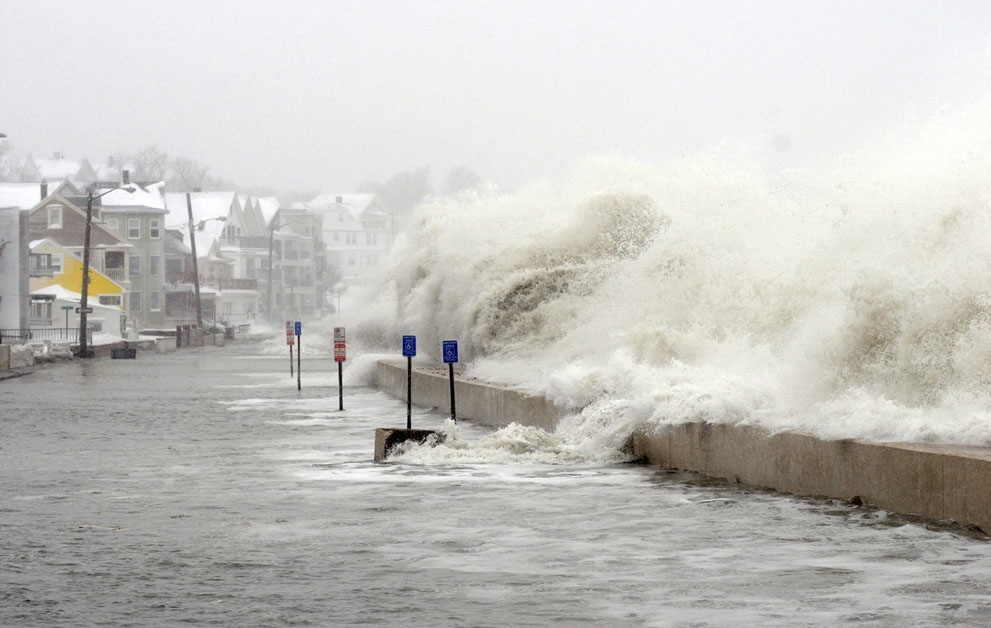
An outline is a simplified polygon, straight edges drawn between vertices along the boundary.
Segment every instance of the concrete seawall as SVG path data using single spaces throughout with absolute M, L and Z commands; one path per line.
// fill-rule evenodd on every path
M 754 426 L 693 423 L 674 426 L 644 427 L 631 436 L 633 454 L 646 458 L 651 465 L 677 468 L 798 495 L 849 499 L 859 498 L 863 503 L 906 515 L 916 515 L 935 520 L 949 520 L 991 532 L 991 450 L 985 448 L 912 444 L 879 444 L 856 440 L 827 441 L 797 432 L 770 433 Z M 457 417 L 487 425 L 503 426 L 513 422 L 552 430 L 568 411 L 540 398 L 484 383 L 456 378 Z M 416 405 L 448 409 L 450 397 L 447 369 L 413 366 L 413 401 Z M 400 399 L 406 400 L 407 372 L 405 360 L 387 360 L 378 362 L 372 378 L 376 387 Z
M 480 424 L 500 427 L 515 423 L 539 427 L 547 431 L 552 431 L 560 418 L 566 415 L 567 411 L 540 397 L 526 396 L 519 392 L 477 381 L 463 380 L 456 376 L 455 389 L 457 416 Z M 413 380 L 413 403 L 420 406 L 433 407 L 448 410 L 450 406 L 450 386 L 447 368 L 419 366 L 414 363 Z M 400 399 L 406 400 L 407 384 L 407 364 L 405 360 L 384 360 L 378 362 L 373 374 L 373 386 Z

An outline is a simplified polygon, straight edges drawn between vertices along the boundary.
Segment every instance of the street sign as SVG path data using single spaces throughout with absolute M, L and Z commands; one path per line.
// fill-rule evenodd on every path
M 443 363 L 457 363 L 459 358 L 458 353 L 458 344 L 456 340 L 446 340 L 442 342 Z
M 403 351 L 402 355 L 406 357 L 414 357 L 416 354 L 416 339 L 415 335 L 403 335 Z
M 68 311 L 73 309 L 73 306 L 69 305 L 65 305 L 61 306 L 61 309 L 65 311 Z
M 293 321 L 286 321 L 286 344 L 291 346 L 295 344 Z
M 295 335 L 297 336 L 301 336 L 301 322 L 296 320 L 295 325 Z
M 94 311 L 92 307 L 78 307 L 75 309 L 76 313 L 88 313 L 86 314 L 93 313 L 93 311 Z
M 346 359 L 346 352 L 345 329 L 344 327 L 334 327 L 334 358 L 336 362 L 344 362 Z

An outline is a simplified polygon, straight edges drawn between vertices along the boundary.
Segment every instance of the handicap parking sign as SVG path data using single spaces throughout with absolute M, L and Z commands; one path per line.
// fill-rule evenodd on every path
M 444 340 L 442 344 L 443 359 L 444 363 L 458 363 L 458 344 L 456 340 Z
M 416 337 L 413 335 L 403 335 L 403 356 L 408 357 L 412 357 L 416 355 Z

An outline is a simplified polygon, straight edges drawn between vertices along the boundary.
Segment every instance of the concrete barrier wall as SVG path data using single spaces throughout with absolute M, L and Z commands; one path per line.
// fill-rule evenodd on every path
M 561 417 L 565 416 L 567 412 L 541 397 L 528 396 L 520 392 L 475 381 L 456 378 L 455 384 L 456 416 L 485 425 L 500 427 L 514 423 L 539 427 L 551 432 Z M 414 364 L 412 388 L 414 405 L 435 407 L 443 411 L 450 411 L 450 386 L 447 368 L 422 367 Z M 380 360 L 373 373 L 373 385 L 397 398 L 406 401 L 407 385 L 407 363 L 403 360 Z
M 747 426 L 694 423 L 635 433 L 633 441 L 634 453 L 645 457 L 653 464 L 686 469 L 751 485 L 766 487 L 799 495 L 852 499 L 857 496 L 865 503 L 896 512 L 939 520 L 949 520 L 991 531 L 991 449 L 909 444 L 880 444 L 854 440 L 824 441 L 810 435 L 793 432 L 770 434 L 758 428 Z
M 753 426 L 698 423 L 644 428 L 631 435 L 632 452 L 654 465 L 677 468 L 803 496 L 833 497 L 848 500 L 856 497 L 867 504 L 899 513 L 939 520 L 950 520 L 991 532 L 991 449 L 909 444 L 879 444 L 856 440 L 825 441 L 799 432 L 770 433 Z M 513 390 L 477 382 L 456 379 L 457 416 L 491 426 L 503 426 L 513 422 L 553 430 L 566 411 L 541 398 L 530 397 Z M 413 403 L 448 410 L 450 401 L 449 382 L 446 369 L 415 367 L 413 375 Z M 377 388 L 405 401 L 408 377 L 405 361 L 393 360 L 378 362 L 372 381 Z
M 9 345 L 0 345 L 0 372 L 9 370 L 11 367 L 11 349 Z

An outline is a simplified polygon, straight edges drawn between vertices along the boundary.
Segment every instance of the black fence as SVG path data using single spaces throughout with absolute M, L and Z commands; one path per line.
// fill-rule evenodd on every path
M 45 341 L 78 344 L 79 335 L 79 331 L 78 327 L 72 328 L 53 328 L 7 329 L 0 329 L 0 344 L 20 344 L 35 341 Z

